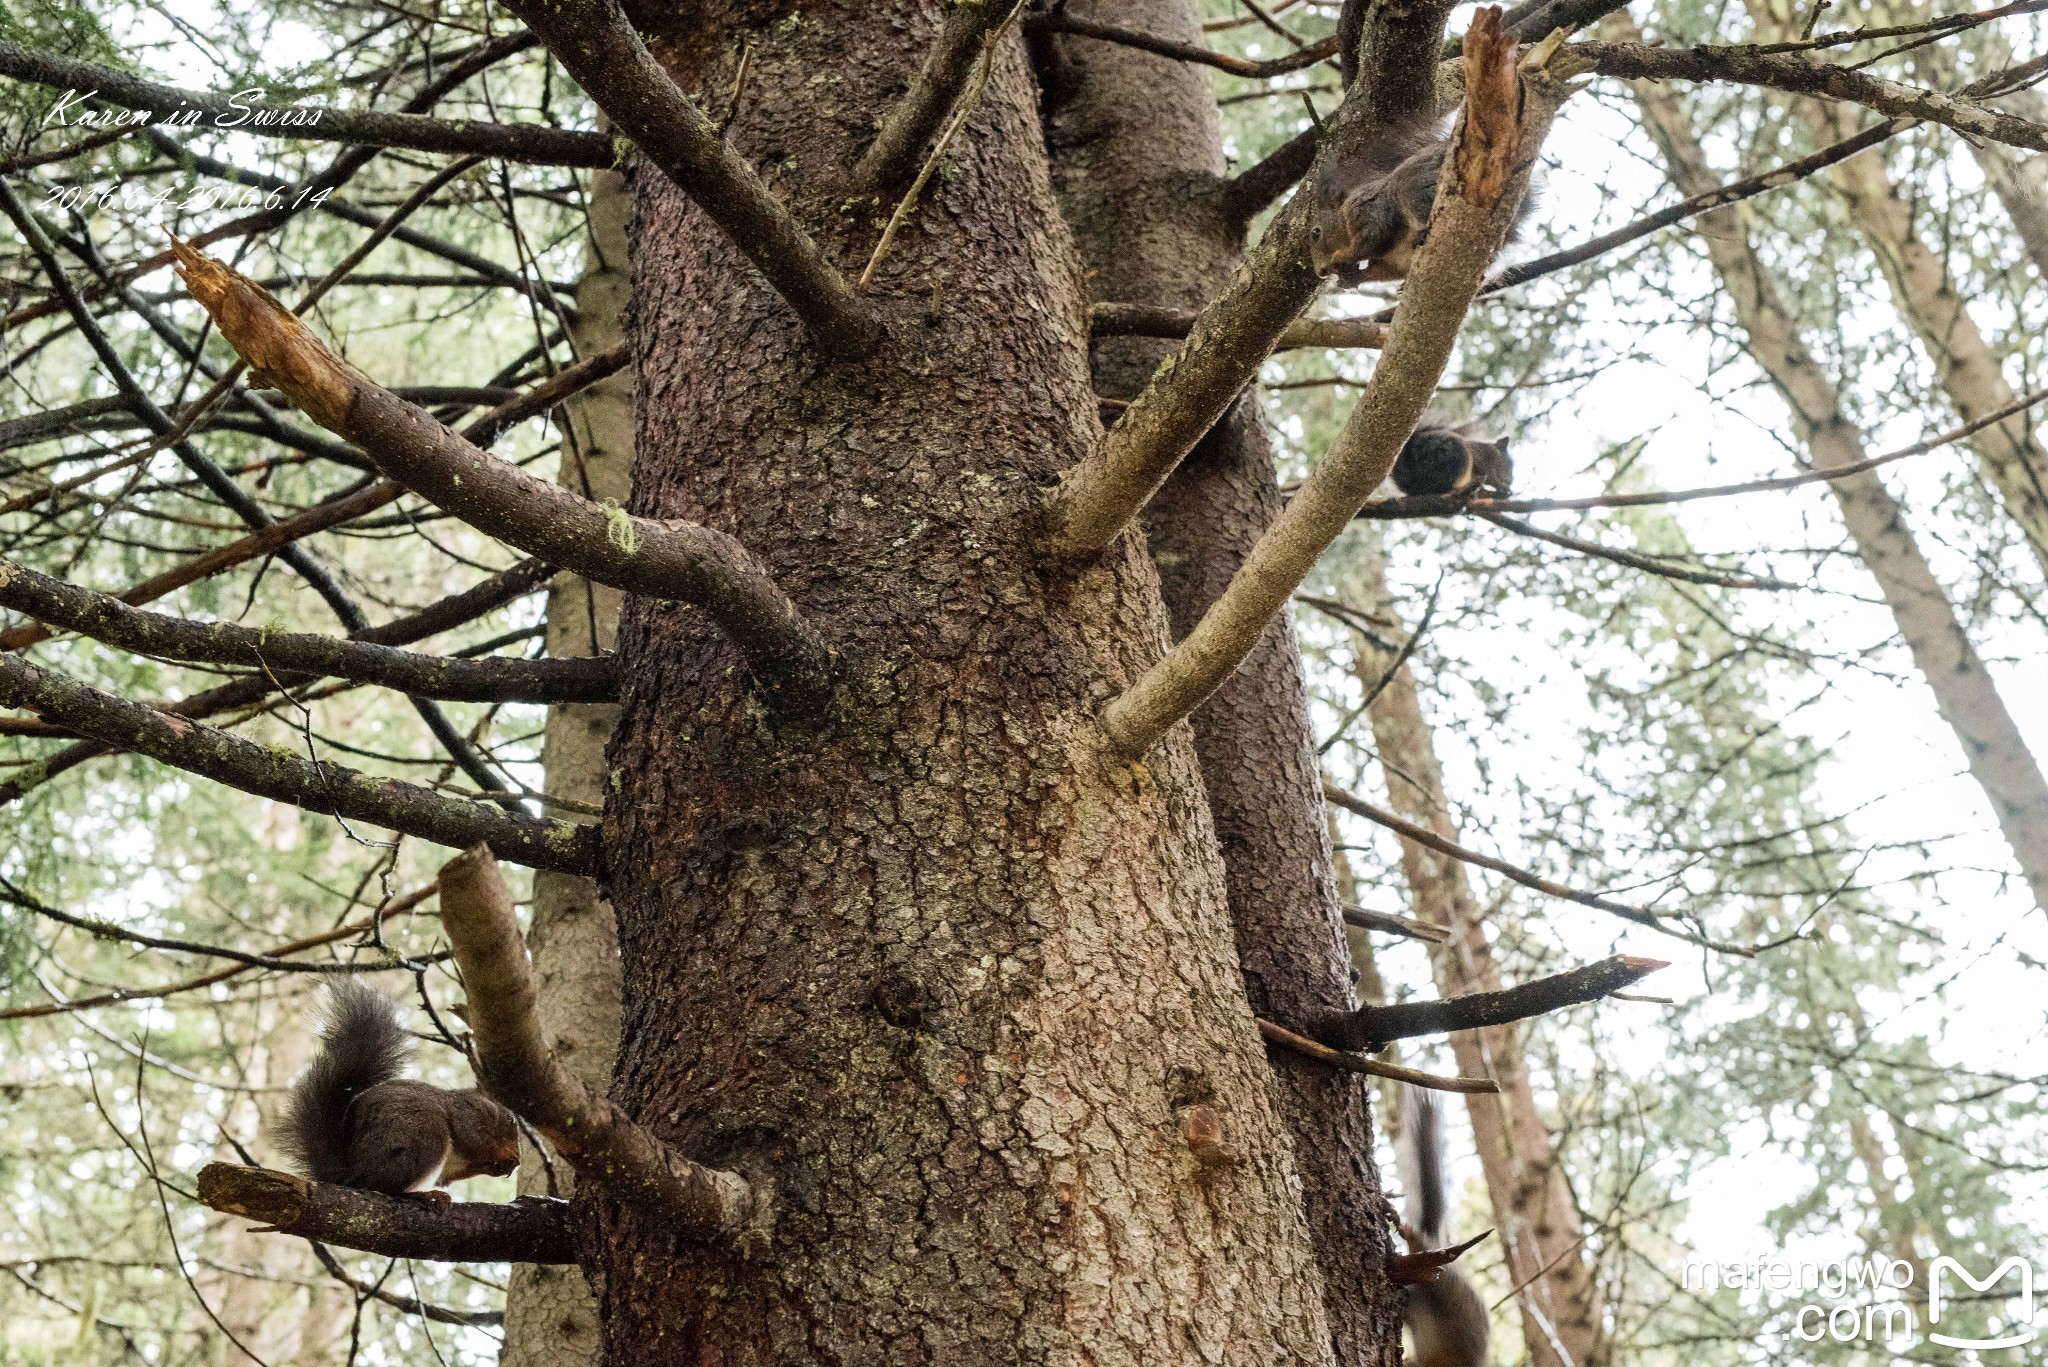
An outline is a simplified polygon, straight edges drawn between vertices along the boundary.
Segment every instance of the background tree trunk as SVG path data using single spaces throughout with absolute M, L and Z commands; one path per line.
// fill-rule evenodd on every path
M 1114 44 L 1057 38 L 1039 59 L 1055 185 L 1086 267 L 1092 300 L 1199 311 L 1241 265 L 1245 225 L 1225 194 L 1223 149 L 1211 76 L 1205 69 Z M 1192 718 L 1208 804 L 1223 857 L 1232 926 L 1254 1013 L 1295 1026 L 1353 1006 L 1300 663 L 1289 619 L 1275 619 L 1248 660 Z M 1278 1105 L 1293 1135 L 1339 1363 L 1370 1363 L 1398 1334 L 1399 1298 L 1379 1272 L 1388 1249 L 1388 1209 L 1375 1168 L 1367 1092 L 1362 1079 L 1277 1050 L 1271 1054 Z M 1177 638 L 1201 619 L 1279 510 L 1280 498 L 1259 397 L 1248 391 L 1194 450 L 1146 509 L 1146 533 Z M 1094 347 L 1095 389 L 1111 399 L 1134 399 L 1175 343 L 1129 337 L 1101 339 Z M 1136 3 L 1071 5 L 1068 13 L 1193 43 L 1201 41 L 1198 13 L 1188 0 L 1140 0 Z
M 1901 509 L 1874 471 L 1828 482 L 1857 550 L 1879 585 L 1917 666 L 1935 695 L 1938 708 L 1957 736 L 1972 774 L 1982 788 L 2038 906 L 2048 910 L 2048 785 L 1946 595 L 1916 544 Z M 1785 400 L 1797 430 L 1818 469 L 1838 468 L 1867 458 L 1860 433 L 1843 413 L 1834 387 L 1816 363 L 1756 254 L 1733 207 L 1705 213 L 1696 222 L 1749 343 L 1749 349 Z M 1669 90 L 1650 82 L 1632 82 L 1646 124 L 1665 153 L 1670 178 L 1682 194 L 1697 194 L 1717 183 L 1687 119 Z M 1623 15 L 1612 26 L 1627 37 L 1640 36 Z
M 1576 1204 L 1534 1094 L 1517 1026 L 1455 1032 L 1449 1037 L 1460 1075 L 1492 1077 L 1500 1084 L 1499 1095 L 1467 1095 L 1465 1100 L 1504 1251 L 1529 1360 L 1541 1367 L 1601 1367 L 1612 1358 L 1599 1291 Z M 1439 998 L 1500 989 L 1503 985 L 1463 863 L 1403 839 L 1400 855 L 1415 918 L 1452 928 L 1451 940 L 1430 948 Z M 1431 727 L 1423 716 L 1413 676 L 1405 664 L 1395 670 L 1368 712 L 1392 811 L 1455 842 L 1460 838 L 1443 785 Z M 1406 635 L 1386 583 L 1383 556 L 1376 547 L 1363 553 L 1351 597 L 1367 613 Z M 1353 634 L 1361 658 L 1377 662 L 1369 687 L 1391 661 L 1361 635 Z
M 647 516 L 693 518 L 741 537 L 834 641 L 846 681 L 831 713 L 814 721 L 764 714 L 731 649 L 693 612 L 629 601 L 618 652 L 626 682 L 604 827 L 625 978 L 617 1099 L 690 1155 L 744 1172 L 771 1196 L 766 1220 L 739 1249 L 677 1247 L 663 1231 L 585 1189 L 582 1253 L 617 1362 L 877 1360 L 1328 1363 L 1331 1347 L 1294 1164 L 1234 954 L 1216 847 L 1185 727 L 1137 766 L 1106 757 L 1093 715 L 1164 648 L 1166 619 L 1143 546 L 1126 535 L 1098 566 L 1056 574 L 1037 562 L 1040 491 L 1097 439 L 1081 275 L 1048 182 L 1031 78 L 1011 36 L 986 95 L 875 281 L 889 339 L 873 361 L 830 367 L 729 242 L 662 178 L 638 169 L 633 326 L 641 380 L 633 507 Z M 720 109 L 747 35 L 752 69 L 730 137 L 846 267 L 858 267 L 875 230 L 841 220 L 836 181 L 931 43 L 931 14 L 907 3 L 753 29 L 751 10 L 718 4 L 639 18 L 686 92 Z M 1217 1110 L 1235 1163 L 1203 1164 L 1181 1136 L 1191 1106 Z
M 568 1065 L 596 1089 L 608 1086 L 617 1050 L 621 991 L 616 928 L 609 903 L 594 880 L 544 869 L 534 874 L 534 906 L 528 941 L 540 990 L 540 1020 L 549 1042 Z M 499 1367 L 592 1367 L 603 1355 L 596 1307 L 579 1268 L 523 1264 L 514 1266 L 506 1303 L 505 1340 Z M 631 196 L 622 173 L 600 170 L 591 175 L 585 271 L 577 287 L 574 341 L 579 357 L 595 354 L 621 342 L 629 287 L 628 236 Z M 623 504 L 629 495 L 633 440 L 633 377 L 628 369 L 583 392 L 567 405 L 570 424 L 561 465 L 561 482 L 588 497 Z M 605 798 L 605 748 L 617 716 L 614 705 L 577 704 L 551 707 L 543 747 L 544 788 L 548 794 L 585 808 L 600 808 Z M 547 653 L 559 657 L 593 656 L 614 646 L 621 594 L 566 572 L 550 584 Z M 522 1146 L 521 1194 L 573 1194 L 573 1173 L 560 1162 L 549 1172 L 530 1144 Z M 572 807 L 550 812 L 571 819 L 587 819 Z

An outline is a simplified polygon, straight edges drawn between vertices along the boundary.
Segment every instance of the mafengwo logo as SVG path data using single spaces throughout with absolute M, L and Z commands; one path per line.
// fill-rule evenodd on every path
M 1780 1255 L 1723 1264 L 1688 1260 L 1682 1269 L 1681 1288 L 1706 1292 L 1721 1290 L 1763 1294 L 1811 1292 L 1814 1297 L 1786 1307 L 1786 1336 L 1803 1342 L 1884 1343 L 1896 1349 L 1923 1340 L 1915 1298 L 1905 1298 L 1917 1281 L 1913 1264 L 1879 1255 L 1865 1259 L 1794 1262 Z M 1959 1260 L 1942 1254 L 1927 1264 L 1925 1342 L 1982 1353 L 2020 1349 L 2040 1336 L 2035 1321 L 2034 1268 L 2026 1259 L 2011 1255 L 1981 1278 Z M 1956 1332 L 1959 1304 L 2000 1304 L 2005 1312 L 1988 1317 L 1992 1333 L 1969 1336 Z M 2003 1359 L 2009 1362 L 2030 1361 L 2032 1357 Z

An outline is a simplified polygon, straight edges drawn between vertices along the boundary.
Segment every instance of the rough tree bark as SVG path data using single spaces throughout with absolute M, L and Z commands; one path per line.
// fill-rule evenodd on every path
M 1225 190 L 1222 139 L 1210 72 L 1129 47 L 1060 36 L 1046 39 L 1038 55 L 1056 189 L 1086 266 L 1092 301 L 1195 310 L 1211 301 L 1242 263 L 1245 224 Z M 1232 924 L 1253 1010 L 1260 1017 L 1298 1025 L 1352 1005 L 1301 668 L 1289 621 L 1275 619 L 1249 659 L 1192 718 L 1208 803 L 1223 855 Z M 1388 1214 L 1375 1166 L 1365 1080 L 1278 1049 L 1271 1054 L 1278 1103 L 1293 1135 L 1339 1363 L 1371 1363 L 1397 1336 L 1398 1297 L 1379 1271 L 1388 1250 Z M 1279 509 L 1277 482 L 1258 397 L 1248 391 L 1184 461 L 1146 510 L 1145 527 L 1177 638 L 1201 619 Z M 1174 342 L 1116 336 L 1095 343 L 1096 391 L 1125 401 L 1138 395 Z M 1088 0 L 1066 12 L 1189 43 L 1200 41 L 1199 15 L 1189 0 L 1143 0 L 1111 6 Z
M 534 904 L 528 940 L 541 990 L 541 1020 L 547 1039 L 564 1062 L 595 1088 L 607 1086 L 617 1052 L 621 990 L 616 929 L 609 904 L 596 880 L 542 869 L 534 874 Z M 515 1265 L 506 1300 L 505 1340 L 499 1367 L 594 1367 L 603 1353 L 597 1310 L 580 1270 L 571 1265 Z M 622 341 L 628 289 L 628 224 L 632 202 L 622 173 L 605 170 L 591 175 L 585 271 L 577 286 L 574 340 L 579 356 L 595 355 Z M 628 496 L 633 445 L 633 376 L 628 369 L 590 388 L 567 405 L 571 436 L 562 458 L 561 481 L 586 497 L 623 504 Z M 617 716 L 615 705 L 582 704 L 551 707 L 543 747 L 544 790 L 575 805 L 557 811 L 573 820 L 604 802 L 605 747 Z M 552 657 L 587 657 L 613 648 L 621 594 L 566 572 L 549 585 L 547 649 Z M 564 1163 L 548 1171 L 528 1144 L 520 1168 L 520 1193 L 572 1195 L 573 1175 Z
M 1902 510 L 1875 472 L 1867 472 L 1828 483 L 1860 556 L 1877 581 L 1914 660 L 1963 750 L 1970 772 L 1983 790 L 2036 904 L 2048 910 L 2048 785 L 1942 587 L 1913 538 Z M 1750 352 L 1781 394 L 1815 466 L 1825 470 L 1860 462 L 1866 454 L 1860 431 L 1843 413 L 1835 387 L 1818 365 L 1749 240 L 1738 214 L 1731 207 L 1702 215 L 1697 226 L 1747 338 Z M 1669 176 L 1681 193 L 1695 194 L 1715 182 L 1689 121 L 1670 91 L 1649 81 L 1631 83 L 1645 122 L 1665 155 Z M 1634 38 L 1634 26 L 1617 15 L 1616 30 Z
M 1516 1297 L 1526 1352 L 1537 1367 L 1600 1367 L 1611 1360 L 1599 1289 L 1585 1251 L 1579 1214 L 1533 1091 L 1517 1026 L 1457 1032 L 1449 1037 L 1460 1074 L 1492 1077 L 1501 1085 L 1499 1095 L 1469 1095 L 1465 1098 L 1512 1285 L 1523 1288 Z M 1451 941 L 1430 948 L 1440 998 L 1499 989 L 1503 984 L 1486 935 L 1485 919 L 1461 862 L 1403 839 L 1400 854 L 1415 918 L 1452 927 Z M 1413 674 L 1403 663 L 1368 710 L 1391 809 L 1455 842 L 1459 836 L 1443 786 L 1431 728 L 1422 713 Z M 1351 596 L 1367 613 L 1403 632 L 1385 580 L 1384 563 L 1376 546 L 1363 555 Z M 1360 659 L 1370 661 L 1368 688 L 1392 660 L 1354 633 Z
M 887 340 L 866 362 L 828 364 L 737 249 L 669 184 L 638 165 L 632 316 L 640 383 L 632 507 L 648 517 L 695 517 L 742 539 L 826 633 L 840 658 L 841 691 L 825 715 L 804 721 L 763 711 L 734 652 L 696 613 L 631 599 L 618 638 L 626 692 L 611 753 L 604 829 L 625 976 L 615 1100 L 687 1154 L 744 1173 L 768 1199 L 761 1224 L 737 1246 L 687 1247 L 585 1184 L 580 1256 L 597 1295 L 615 1363 L 935 1360 L 1258 1363 L 1331 1361 L 1320 1276 L 1300 1212 L 1299 1180 L 1233 950 L 1220 864 L 1186 727 L 1137 765 L 1108 759 L 1093 715 L 1164 649 L 1168 627 L 1149 559 L 1127 534 L 1095 566 L 1052 572 L 1039 559 L 1040 494 L 1101 435 L 1088 379 L 1086 292 L 1050 187 L 1029 71 L 1010 36 L 985 97 L 874 280 Z M 933 7 L 899 2 L 823 16 L 714 3 L 634 15 L 685 91 L 722 109 L 746 40 L 751 71 L 730 136 L 849 275 L 875 242 L 876 224 L 840 218 L 840 180 L 933 40 Z M 1200 1105 L 1221 1115 L 1228 1159 L 1198 1157 L 1182 1130 Z

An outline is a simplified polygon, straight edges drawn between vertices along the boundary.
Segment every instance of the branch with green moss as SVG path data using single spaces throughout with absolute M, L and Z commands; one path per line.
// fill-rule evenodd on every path
M 177 243 L 178 268 L 189 290 L 261 381 L 282 390 L 312 421 L 361 447 L 385 474 L 477 529 L 561 568 L 627 592 L 700 606 L 739 649 L 770 702 L 798 712 L 822 706 L 831 686 L 831 656 L 823 639 L 743 545 L 722 532 L 690 522 L 643 519 L 586 498 L 491 455 L 414 404 L 406 402 L 341 359 L 261 287 L 209 257 Z

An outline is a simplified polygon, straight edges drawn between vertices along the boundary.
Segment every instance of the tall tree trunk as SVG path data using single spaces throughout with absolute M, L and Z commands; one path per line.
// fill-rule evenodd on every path
M 1832 171 L 1856 224 L 1878 263 L 1898 312 L 1909 323 L 1935 367 L 1937 382 L 1957 413 L 1967 424 L 2010 407 L 2018 396 L 2004 379 L 1998 357 L 1985 341 L 1963 299 L 1953 287 L 1941 259 L 1915 228 L 1913 208 L 1895 190 L 1880 149 L 1847 160 Z M 2048 456 L 2035 433 L 2031 413 L 2018 413 L 1980 431 L 1969 440 L 1981 466 L 2044 572 L 2048 574 Z M 1790 103 L 1823 143 L 1852 135 L 1862 121 L 1857 111 L 1796 99 Z M 1793 38 L 1795 25 L 1781 12 L 1785 0 L 1747 0 L 1751 15 L 1766 34 Z
M 984 98 L 874 281 L 888 340 L 870 361 L 829 365 L 732 244 L 658 174 L 638 168 L 632 316 L 640 382 L 632 506 L 650 517 L 690 517 L 741 537 L 831 637 L 845 681 L 830 711 L 813 719 L 765 712 L 733 650 L 695 612 L 629 599 L 618 644 L 625 695 L 607 785 L 605 845 L 625 977 L 616 1101 L 691 1155 L 744 1172 L 769 1199 L 755 1229 L 735 1247 L 679 1247 L 665 1230 L 585 1185 L 579 1243 L 616 1363 L 875 1361 L 1329 1363 L 1331 1341 L 1292 1154 L 1232 943 L 1223 879 L 1189 731 L 1179 727 L 1139 766 L 1109 758 L 1093 716 L 1165 648 L 1167 619 L 1144 546 L 1127 534 L 1094 567 L 1057 571 L 1040 557 L 1041 490 L 1098 439 L 1081 271 L 1051 191 L 1030 72 L 1011 36 Z M 931 6 L 890 2 L 815 18 L 717 2 L 636 16 L 686 92 L 722 110 L 747 36 L 751 69 L 729 137 L 846 267 L 857 268 L 877 233 L 843 217 L 839 179 L 933 39 Z M 1183 1136 L 1193 1106 L 1214 1107 L 1236 1162 L 1202 1160 Z
M 1534 1094 L 1516 1026 L 1456 1032 L 1450 1038 L 1460 1074 L 1493 1077 L 1500 1094 L 1465 1097 L 1512 1285 L 1521 1288 L 1516 1297 L 1526 1350 L 1536 1367 L 1603 1367 L 1611 1358 L 1599 1289 L 1588 1257 L 1577 1208 Z M 1431 950 L 1438 995 L 1444 998 L 1503 987 L 1486 933 L 1486 925 L 1461 862 L 1405 840 L 1400 853 L 1416 918 L 1452 928 L 1451 940 Z M 1431 728 L 1423 716 L 1413 676 L 1405 665 L 1396 670 L 1368 711 L 1392 810 L 1452 841 L 1460 839 L 1443 786 Z M 1384 561 L 1376 546 L 1365 554 L 1348 596 L 1374 618 L 1398 624 L 1399 618 L 1386 583 Z M 1361 656 L 1377 664 L 1370 685 L 1391 662 L 1361 636 L 1354 636 Z
M 560 1058 L 600 1091 L 608 1084 L 617 1050 L 621 991 L 617 934 L 611 909 L 595 880 L 553 871 L 535 872 L 534 909 L 528 941 L 541 991 L 539 1007 L 544 1031 Z M 576 1267 L 520 1264 L 513 1269 L 506 1305 L 505 1339 L 499 1367 L 593 1367 L 603 1356 L 596 1304 Z M 576 352 L 586 357 L 621 343 L 629 286 L 627 233 L 632 199 L 622 173 L 599 170 L 591 178 L 585 271 L 577 287 Z M 587 390 L 567 405 L 570 426 L 561 465 L 561 482 L 590 498 L 623 503 L 629 494 L 633 443 L 633 377 L 628 369 Z M 550 813 L 578 820 L 605 801 L 605 749 L 618 713 L 613 705 L 580 704 L 551 707 L 543 747 L 544 790 L 569 804 Z M 549 586 L 547 646 L 552 657 L 587 657 L 613 648 L 621 594 L 565 572 Z M 573 1176 L 565 1163 L 548 1170 L 529 1146 L 519 1169 L 522 1194 L 572 1194 Z
M 1958 738 L 1972 774 L 1982 788 L 2038 906 L 2048 910 L 2048 785 L 1905 521 L 1902 510 L 1873 471 L 1828 482 L 1859 554 L 1875 578 L 1916 664 L 1935 695 L 1938 709 Z M 1730 207 L 1701 216 L 1698 228 L 1748 339 L 1750 351 L 1783 397 L 1815 467 L 1833 469 L 1861 461 L 1867 456 L 1860 432 L 1843 413 L 1835 388 L 1815 361 L 1753 249 L 1736 211 Z M 1634 82 L 1634 92 L 1647 124 L 1665 154 L 1669 176 L 1682 194 L 1696 194 L 1717 184 L 1686 116 L 1668 90 L 1649 82 Z M 1608 21 L 1625 36 L 1636 32 L 1624 15 Z
M 1039 64 L 1047 94 L 1047 135 L 1061 208 L 1076 237 L 1093 300 L 1199 310 L 1241 265 L 1245 226 L 1224 193 L 1224 157 L 1212 81 L 1206 70 L 1119 45 L 1069 39 L 1052 43 Z M 1288 620 L 1274 621 L 1251 657 L 1192 718 L 1208 805 L 1221 846 L 1235 943 L 1255 1014 L 1297 1025 L 1353 1006 L 1299 659 Z M 1372 1363 L 1396 1335 L 1399 1299 L 1378 1272 L 1388 1251 L 1387 1209 L 1374 1164 L 1367 1090 L 1359 1078 L 1277 1050 L 1271 1055 L 1277 1104 L 1292 1133 L 1339 1363 Z M 1201 619 L 1280 508 L 1277 482 L 1258 397 L 1248 392 L 1190 455 L 1146 511 L 1147 536 L 1177 638 Z M 1199 17 L 1191 0 L 1083 0 L 1067 12 L 1193 43 L 1201 41 Z M 1095 388 L 1110 398 L 1134 399 L 1175 344 L 1150 339 L 1110 337 L 1094 346 Z

